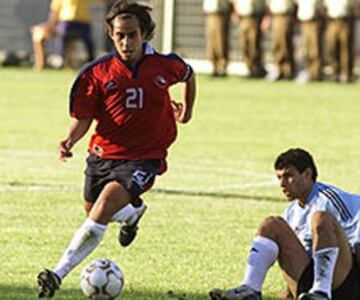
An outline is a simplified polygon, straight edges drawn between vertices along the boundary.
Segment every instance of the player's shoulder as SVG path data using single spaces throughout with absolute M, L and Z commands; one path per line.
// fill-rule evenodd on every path
M 194 73 L 193 69 L 190 64 L 184 61 L 185 60 L 178 55 L 179 54 L 173 53 L 163 54 L 155 52 L 153 56 L 154 59 L 153 64 L 154 64 L 159 68 L 168 72 L 172 74 L 177 74 L 179 81 L 184 82 L 188 80 L 192 75 Z
M 115 57 L 115 53 L 111 52 L 101 56 L 90 62 L 84 65 L 80 70 L 78 76 L 79 77 L 85 74 L 96 73 L 107 73 L 111 67 L 113 61 Z
M 318 183 L 316 183 L 319 196 L 324 196 L 327 198 L 339 197 L 341 195 L 346 194 L 346 192 L 337 187 L 334 186 L 330 184 L 317 182 Z
M 155 52 L 154 55 L 155 58 L 161 60 L 165 61 L 166 62 L 179 62 L 185 64 L 186 64 L 183 58 L 177 54 L 173 52 L 165 54 L 159 53 L 160 52 Z

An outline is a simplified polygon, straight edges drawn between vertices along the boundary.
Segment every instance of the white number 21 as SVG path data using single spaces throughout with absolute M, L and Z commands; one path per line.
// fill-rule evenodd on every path
M 126 95 L 127 93 L 126 102 L 126 108 L 131 109 L 142 109 L 143 107 L 143 88 L 139 87 L 138 88 L 132 87 L 134 88 L 130 88 L 126 89 Z

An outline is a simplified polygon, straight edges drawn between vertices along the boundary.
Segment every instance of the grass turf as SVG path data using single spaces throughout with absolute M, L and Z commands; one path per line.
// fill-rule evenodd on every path
M 319 169 L 321 181 L 329 182 L 354 192 L 359 192 L 360 163 L 358 125 L 360 85 L 345 85 L 322 83 L 301 85 L 291 82 L 268 83 L 264 81 L 248 80 L 232 77 L 222 80 L 214 80 L 204 76 L 198 76 L 198 95 L 194 117 L 190 124 L 179 127 L 179 138 L 170 150 L 168 172 L 158 180 L 154 189 L 145 195 L 149 208 L 143 219 L 137 241 L 127 249 L 119 248 L 116 239 L 118 226 L 111 224 L 104 240 L 92 254 L 66 278 L 55 299 L 84 299 L 79 288 L 79 277 L 82 267 L 92 259 L 105 257 L 116 261 L 124 271 L 126 283 L 121 299 L 138 300 L 207 299 L 207 291 L 214 287 L 228 288 L 237 285 L 241 280 L 248 251 L 258 224 L 267 215 L 281 213 L 286 205 L 277 187 L 272 168 L 273 160 L 278 153 L 290 147 L 304 147 L 313 153 Z M 87 137 L 76 146 L 74 158 L 65 163 L 58 162 L 56 155 L 57 142 L 65 136 L 70 120 L 67 113 L 69 87 L 76 74 L 71 72 L 46 71 L 37 74 L 30 70 L 0 69 L 0 120 L 0 166 L 0 299 L 36 299 L 36 275 L 42 267 L 54 267 L 75 231 L 84 221 L 81 196 Z M 283 286 L 279 270 L 276 265 L 269 273 L 264 285 L 264 299 L 273 299 Z M 178 99 L 179 89 L 174 89 L 174 95 Z

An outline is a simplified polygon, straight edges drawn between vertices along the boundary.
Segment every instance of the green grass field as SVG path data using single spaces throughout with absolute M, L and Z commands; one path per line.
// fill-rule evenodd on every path
M 126 283 L 121 299 L 134 300 L 205 300 L 209 289 L 214 287 L 231 288 L 241 281 L 248 251 L 258 224 L 266 215 L 282 213 L 287 203 L 282 198 L 273 174 L 272 164 L 276 155 L 287 148 L 301 146 L 312 152 L 317 162 L 320 180 L 360 193 L 360 137 L 359 133 L 360 97 L 360 84 L 340 85 L 332 83 L 301 85 L 289 82 L 271 83 L 263 81 L 249 81 L 235 77 L 219 81 L 198 75 L 198 94 L 194 118 L 190 124 L 179 127 L 179 138 L 170 150 L 168 172 L 158 180 L 154 189 L 145 196 L 149 209 L 143 219 L 137 240 L 131 247 L 124 249 L 117 244 L 118 225 L 110 225 L 104 240 L 94 252 L 63 281 L 61 290 L 54 299 L 84 299 L 79 288 L 79 278 L 82 267 L 93 259 L 103 257 L 116 261 L 124 271 Z M 55 266 L 76 229 L 82 224 L 84 217 L 82 206 L 82 187 L 87 138 L 76 146 L 74 158 L 66 163 L 58 161 L 56 152 L 58 141 L 64 137 L 70 121 L 68 114 L 68 90 L 76 73 L 49 71 L 35 73 L 30 70 L 0 69 L 0 272 L 0 300 L 36 299 L 36 275 L 41 268 Z M 269 273 L 263 289 L 264 299 L 275 299 L 275 295 L 284 288 L 279 270 L 276 265 Z

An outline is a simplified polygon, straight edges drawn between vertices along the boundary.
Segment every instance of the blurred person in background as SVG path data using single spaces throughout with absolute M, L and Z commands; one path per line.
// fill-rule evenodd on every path
M 322 15 L 323 11 L 322 0 L 296 0 L 297 8 L 297 17 L 300 22 L 301 33 L 303 42 L 305 60 L 307 65 L 306 80 L 318 81 L 322 79 L 322 55 L 321 53 L 322 45 L 321 33 L 322 29 Z
M 103 0 L 52 0 L 50 6 L 50 13 L 47 21 L 36 25 L 31 28 L 34 56 L 34 68 L 40 70 L 45 66 L 46 57 L 45 42 L 51 37 L 55 37 L 55 55 L 53 59 L 53 66 L 59 68 L 64 66 L 65 56 L 66 52 L 72 47 L 71 42 L 77 39 L 82 40 L 85 46 L 87 54 L 87 61 L 93 60 L 95 56 L 95 48 L 92 33 L 90 10 L 90 3 L 101 3 Z
M 261 22 L 265 13 L 266 4 L 264 0 L 234 0 L 234 9 L 239 18 L 239 35 L 241 47 L 243 51 L 243 55 L 245 60 L 245 63 L 249 71 L 249 77 L 254 78 L 264 77 L 266 73 L 263 63 L 263 53 L 261 44 L 262 38 Z
M 360 63 L 360 0 L 356 0 L 354 12 L 355 19 L 354 20 L 354 42 L 355 46 L 354 57 L 354 66 L 355 66 Z M 360 75 L 358 74 L 357 74 L 355 75 Z
M 352 81 L 353 71 L 353 53 L 354 55 L 353 46 L 354 48 L 353 39 L 353 21 L 355 5 L 355 0 L 324 0 L 324 4 L 328 18 L 325 39 L 325 47 L 327 63 L 332 67 L 332 79 L 343 83 Z
M 228 0 L 203 0 L 203 9 L 206 15 L 206 26 L 207 48 L 208 56 L 212 64 L 213 68 L 212 76 L 217 77 L 223 77 L 227 75 L 228 56 L 229 48 L 229 36 L 230 17 L 232 10 L 232 3 Z
M 294 56 L 293 37 L 295 4 L 293 0 L 266 0 L 271 17 L 271 39 L 273 60 L 278 70 L 268 78 L 271 80 L 292 79 L 294 75 Z

